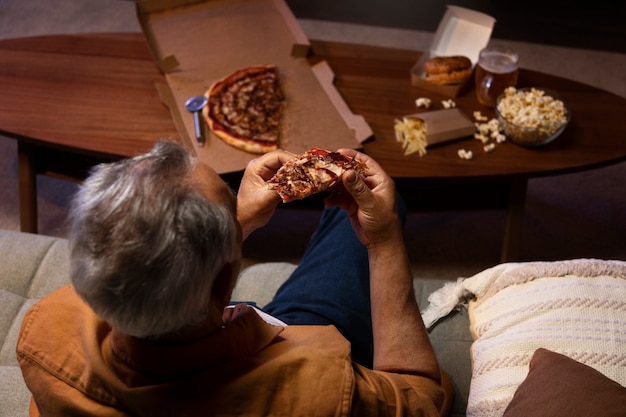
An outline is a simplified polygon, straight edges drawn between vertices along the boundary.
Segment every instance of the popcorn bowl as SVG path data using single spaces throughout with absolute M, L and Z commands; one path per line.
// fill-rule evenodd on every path
M 536 87 L 517 89 L 509 86 L 497 99 L 495 110 L 501 127 L 508 139 L 517 144 L 530 147 L 544 145 L 556 139 L 563 131 L 570 121 L 571 114 L 567 105 L 556 92 L 548 89 Z

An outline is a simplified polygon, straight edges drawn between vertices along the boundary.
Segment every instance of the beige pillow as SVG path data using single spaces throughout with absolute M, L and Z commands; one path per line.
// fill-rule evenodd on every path
M 430 326 L 469 299 L 470 328 L 474 341 L 471 348 L 472 374 L 467 412 L 468 417 L 501 417 L 514 394 L 526 377 L 530 360 L 536 350 L 542 348 L 563 354 L 577 361 L 588 365 L 622 385 L 626 385 L 626 262 L 589 259 L 578 259 L 568 261 L 513 263 L 501 264 L 481 272 L 473 277 L 448 284 L 429 296 L 429 306 L 423 313 L 425 323 Z
M 476 297 L 469 303 L 470 329 L 475 340 L 471 349 L 473 367 L 467 415 L 484 417 L 502 416 L 518 387 L 525 379 L 531 357 L 538 348 L 545 348 L 565 355 L 577 361 L 588 365 L 622 385 L 626 385 L 626 263 L 613 261 L 577 260 L 573 261 L 503 264 L 465 280 L 464 287 Z

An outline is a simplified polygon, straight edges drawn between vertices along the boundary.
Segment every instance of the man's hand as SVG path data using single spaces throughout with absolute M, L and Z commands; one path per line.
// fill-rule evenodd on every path
M 244 240 L 255 230 L 267 224 L 273 214 L 280 199 L 277 193 L 266 188 L 266 181 L 271 178 L 284 163 L 296 155 L 282 150 L 278 150 L 264 155 L 249 162 L 244 173 L 237 195 L 237 218 L 241 226 Z
M 339 150 L 343 155 L 360 159 L 369 167 L 363 178 L 353 171 L 346 172 L 342 178 L 345 194 L 338 191 L 327 199 L 327 204 L 339 206 L 347 211 L 358 238 L 368 249 L 370 273 L 370 286 L 371 308 L 374 343 L 374 369 L 393 372 L 422 375 L 440 382 L 441 374 L 437 359 L 424 326 L 414 294 L 412 273 L 402 234 L 401 224 L 397 210 L 395 187 L 393 181 L 372 158 L 353 150 Z
M 366 155 L 350 149 L 342 149 L 338 152 L 351 158 L 356 158 L 366 163 L 368 168 L 364 178 L 354 171 L 347 171 L 342 178 L 342 183 L 345 193 L 339 192 L 332 195 L 326 199 L 326 204 L 330 206 L 338 206 L 347 211 L 358 238 L 368 248 L 396 239 L 401 238 L 401 227 L 396 205 L 395 184 L 375 160 Z

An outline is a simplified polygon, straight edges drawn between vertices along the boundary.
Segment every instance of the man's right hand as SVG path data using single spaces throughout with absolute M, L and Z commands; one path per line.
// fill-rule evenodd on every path
M 372 158 L 353 150 L 339 150 L 342 154 L 362 160 L 369 167 L 363 178 L 353 171 L 346 172 L 343 177 L 343 186 L 347 194 L 336 193 L 327 199 L 327 204 L 341 207 L 347 211 L 358 238 L 368 249 L 370 273 L 370 288 L 372 323 L 374 342 L 374 369 L 392 372 L 422 375 L 441 382 L 441 374 L 439 365 L 422 320 L 414 293 L 411 267 L 404 243 L 401 222 L 398 214 L 394 182 Z
M 327 198 L 326 204 L 330 206 L 338 206 L 347 211 L 356 234 L 360 241 L 368 248 L 382 244 L 395 239 L 402 239 L 401 225 L 397 210 L 396 202 L 395 185 L 393 181 L 375 160 L 364 154 L 351 149 L 342 149 L 338 152 L 351 158 L 355 158 L 366 163 L 368 168 L 364 176 L 359 175 L 356 171 L 348 171 L 343 175 L 342 180 L 346 193 L 336 193 Z

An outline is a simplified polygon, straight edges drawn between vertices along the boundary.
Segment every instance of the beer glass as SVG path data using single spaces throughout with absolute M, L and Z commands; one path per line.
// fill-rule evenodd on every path
M 475 75 L 476 94 L 479 102 L 485 106 L 494 107 L 498 97 L 508 86 L 516 86 L 518 78 L 518 63 L 519 57 L 517 53 L 510 49 L 502 46 L 490 46 L 481 50 L 476 68 Z

